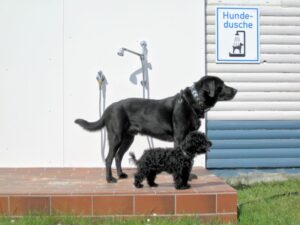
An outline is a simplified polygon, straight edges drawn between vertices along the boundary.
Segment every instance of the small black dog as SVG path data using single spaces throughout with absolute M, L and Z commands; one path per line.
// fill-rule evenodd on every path
M 173 148 L 156 148 L 145 151 L 138 161 L 135 156 L 131 151 L 130 155 L 133 161 L 137 166 L 137 172 L 134 177 L 135 179 L 134 184 L 136 188 L 141 188 L 144 186 L 140 183 L 146 178 L 150 187 L 155 187 L 159 186 L 155 182 L 156 175 L 162 172 L 166 172 L 172 174 L 174 179 L 176 189 L 187 189 L 191 186 L 187 183 L 192 169 L 194 157 L 198 154 L 203 154 L 207 152 L 212 145 L 210 141 L 206 137 L 202 132 L 194 131 L 189 133 L 183 141 L 177 147 Z

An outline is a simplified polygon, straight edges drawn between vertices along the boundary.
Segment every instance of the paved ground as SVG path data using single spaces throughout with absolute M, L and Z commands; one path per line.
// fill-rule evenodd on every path
M 232 185 L 249 185 L 261 182 L 262 182 L 285 181 L 289 179 L 300 179 L 300 168 L 292 168 L 288 169 L 247 169 L 225 170 L 216 170 L 210 171 L 213 173 L 223 178 L 228 183 Z

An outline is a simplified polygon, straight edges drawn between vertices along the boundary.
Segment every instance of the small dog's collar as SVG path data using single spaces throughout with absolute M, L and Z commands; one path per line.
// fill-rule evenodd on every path
M 181 148 L 180 148 L 183 155 L 186 159 L 194 159 L 192 158 L 196 156 L 195 155 L 191 155 L 189 154 Z
M 195 85 L 193 85 L 190 87 L 189 88 L 193 97 L 196 102 L 200 104 L 201 101 L 198 93 L 195 87 Z
M 189 158 L 188 154 L 180 147 L 181 152 L 183 153 L 184 157 Z

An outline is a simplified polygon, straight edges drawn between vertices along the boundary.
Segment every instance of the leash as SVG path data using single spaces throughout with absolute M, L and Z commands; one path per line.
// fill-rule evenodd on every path
M 106 78 L 103 73 L 102 71 L 99 71 L 96 77 L 99 87 L 99 117 L 101 118 L 103 114 L 106 107 L 106 85 L 108 84 Z M 105 152 L 106 140 L 107 132 L 105 126 L 104 128 L 100 130 L 100 139 L 101 153 L 102 161 L 105 162 Z
M 300 192 L 296 191 L 294 192 L 289 192 L 278 194 L 263 198 L 257 199 L 254 200 L 241 203 L 239 203 L 237 207 L 238 209 L 238 218 L 241 213 L 244 206 L 249 205 L 255 203 L 259 203 L 259 202 L 272 200 L 284 197 L 297 196 L 299 196 L 300 194 Z

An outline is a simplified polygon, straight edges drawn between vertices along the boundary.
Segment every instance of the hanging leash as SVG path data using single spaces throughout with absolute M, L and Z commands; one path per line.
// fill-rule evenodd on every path
M 99 88 L 99 117 L 101 118 L 105 110 L 106 106 L 106 85 L 108 84 L 106 78 L 103 73 L 102 71 L 99 71 L 96 78 L 98 82 Z M 106 128 L 102 128 L 100 132 L 100 139 L 101 153 L 102 161 L 105 162 L 105 153 L 106 139 L 107 133 Z

